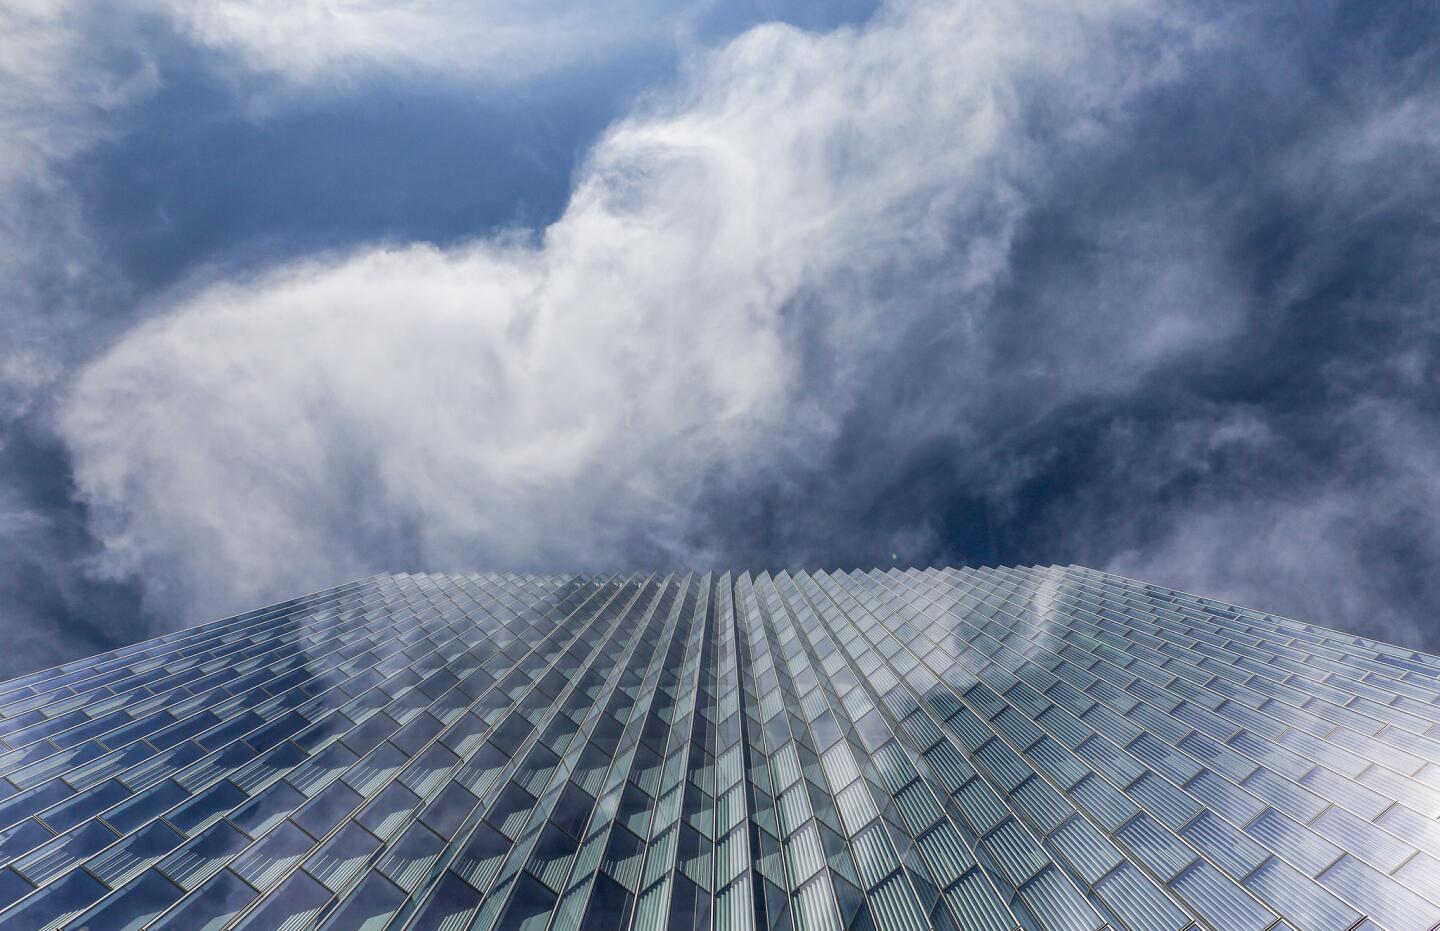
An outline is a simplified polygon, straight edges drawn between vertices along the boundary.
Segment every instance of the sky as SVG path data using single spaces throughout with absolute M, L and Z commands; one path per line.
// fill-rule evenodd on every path
M 0 0 L 0 635 L 3 678 L 378 572 L 1080 564 L 1434 652 L 1440 647 L 1440 8 L 1429 2 L 1082 0 L 408 2 L 301 0 Z

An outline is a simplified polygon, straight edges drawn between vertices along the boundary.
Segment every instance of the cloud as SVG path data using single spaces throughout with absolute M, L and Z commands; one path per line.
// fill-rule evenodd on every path
M 541 234 L 494 238 L 447 250 L 399 244 L 297 263 L 239 281 L 198 287 L 142 325 L 81 375 L 62 423 L 111 573 L 143 576 L 152 599 L 170 611 L 209 613 L 374 570 L 402 567 L 580 567 L 725 558 L 695 535 L 696 501 L 717 477 L 783 473 L 824 456 L 879 367 L 917 326 L 962 331 L 1005 282 L 1015 232 L 1050 179 L 1049 152 L 1082 151 L 1123 115 L 1127 99 L 1171 74 L 1143 48 L 1178 26 L 1147 3 L 899 4 L 860 28 L 815 35 L 775 24 L 755 29 L 695 66 L 675 94 L 613 127 L 588 157 L 563 216 Z M 1164 335 L 1131 345 L 1138 366 L 1167 355 Z
M 462 75 L 509 82 L 611 55 L 618 49 L 660 37 L 677 27 L 677 10 L 658 0 L 636 2 L 544 0 L 517 2 L 464 2 L 460 0 L 363 0 L 341 4 L 323 0 L 151 0 L 195 44 L 229 55 L 244 70 L 274 76 L 303 87 L 346 83 L 359 76 L 376 73 L 416 73 L 442 75 L 451 80 Z
M 132 62 L 130 69 L 107 61 L 85 43 L 85 26 L 89 24 L 78 4 L 63 2 L 8 4 L 0 10 L 0 122 L 0 183 L 43 180 L 52 164 L 92 144 L 98 130 L 95 114 L 120 106 L 154 76 L 144 62 Z
M 1440 199 L 1431 180 L 1440 162 L 1434 69 L 1435 49 L 1424 49 L 1383 68 L 1367 57 L 1397 38 L 1361 29 L 1354 76 L 1340 92 L 1317 99 L 1291 95 L 1319 113 L 1279 147 L 1269 207 L 1287 222 L 1265 221 L 1271 241 L 1254 242 L 1267 303 L 1241 330 L 1245 344 L 1237 358 L 1267 384 L 1262 395 L 1241 386 L 1249 378 L 1227 378 L 1223 391 L 1245 397 L 1245 404 L 1213 405 L 1200 415 L 1137 433 L 1138 445 L 1170 452 L 1197 446 L 1178 439 L 1181 433 L 1208 437 L 1212 444 L 1187 467 L 1154 467 L 1154 458 L 1131 445 L 1125 458 L 1160 488 L 1166 504 L 1120 530 L 1107 565 L 1116 571 L 1421 649 L 1440 650 L 1440 627 L 1433 618 L 1440 587 L 1431 568 L 1440 557 L 1440 388 L 1440 319 L 1434 314 L 1440 274 L 1433 260 L 1440 243 L 1432 218 Z
M 110 44 L 90 41 L 96 31 L 113 24 L 109 37 L 122 47 L 131 34 L 125 24 L 109 23 L 104 11 L 64 2 L 0 4 L 0 555 L 0 629 L 7 647 L 0 659 L 0 676 L 54 661 L 56 656 L 102 649 L 111 643 L 98 619 L 106 618 L 123 637 L 127 627 L 120 619 L 133 615 L 133 585 L 92 580 L 82 565 L 89 542 L 81 510 L 70 501 L 68 462 L 48 423 L 55 392 L 77 360 L 86 358 L 103 339 L 100 318 L 125 290 L 115 269 L 90 237 L 82 200 L 63 175 L 66 163 L 117 131 L 111 116 L 154 88 L 156 74 L 144 55 L 115 53 Z
M 259 137 L 262 116 L 301 119 L 292 112 L 340 96 L 329 92 L 363 74 L 390 76 L 422 67 L 387 58 L 384 48 L 331 49 L 329 86 L 309 94 L 322 79 L 311 73 L 288 75 L 287 94 L 265 97 L 272 66 L 245 54 L 241 5 L 182 6 L 147 2 L 99 5 L 24 1 L 0 6 L 0 424 L 0 628 L 12 648 L 0 660 L 0 676 L 137 639 L 176 619 L 139 612 L 137 579 L 101 579 L 88 568 L 95 545 L 85 504 L 76 500 L 68 449 L 55 438 L 54 406 L 78 370 L 152 307 L 143 296 L 158 278 L 129 245 L 168 234 L 171 223 L 180 221 L 189 249 L 162 242 L 156 246 L 173 265 L 210 259 L 244 267 L 237 255 L 270 229 L 224 254 L 206 253 L 204 241 L 216 226 L 204 198 L 182 188 L 160 203 L 146 204 L 147 184 L 171 185 L 186 159 L 208 162 L 201 123 Z M 451 43 L 445 58 L 437 57 L 443 25 L 432 18 L 456 10 L 412 8 L 428 20 L 429 40 L 418 23 L 406 34 L 392 17 L 379 25 L 406 41 L 426 41 L 428 75 L 455 74 L 472 97 L 479 82 L 491 87 L 505 68 L 506 88 L 565 59 L 572 73 L 595 77 L 583 62 L 635 47 L 643 30 L 611 10 L 606 35 L 584 33 L 592 18 L 553 9 L 535 23 L 550 31 L 523 36 L 518 22 L 501 29 L 510 13 L 462 17 L 467 29 L 443 37 Z M 307 15 L 294 5 L 266 11 L 265 27 L 297 38 L 290 15 Z M 119 216 L 108 215 L 96 182 L 122 174 Z M 244 181 L 233 173 L 217 186 L 214 163 L 203 169 L 205 190 L 223 204 L 226 185 Z M 142 156 L 124 164 L 115 154 L 137 138 Z M 364 12 L 348 7 L 331 18 L 353 24 Z M 530 109 L 541 123 L 556 118 L 543 101 Z M 199 39 L 206 37 L 236 54 L 219 57 Z M 473 33 L 483 25 L 489 28 L 490 54 Z M 280 106 L 258 114 L 257 98 Z M 167 118 L 197 132 L 176 132 Z M 374 157 L 389 166 L 393 150 Z M 301 65 L 275 59 L 276 69 Z
M 1368 400 L 1357 403 L 1331 425 L 1348 441 L 1340 460 L 1322 475 L 1295 474 L 1279 436 L 1250 436 L 1251 454 L 1267 459 L 1277 488 L 1249 488 L 1236 484 L 1204 486 L 1193 497 L 1163 514 L 1155 531 L 1146 535 L 1142 546 L 1115 553 L 1107 567 L 1111 571 L 1306 620 L 1315 620 L 1391 642 L 1434 648 L 1437 631 L 1416 604 L 1433 604 L 1440 591 L 1428 575 L 1413 573 L 1414 564 L 1440 552 L 1440 534 L 1433 516 L 1440 513 L 1440 439 L 1431 423 L 1406 406 Z M 1241 442 L 1220 427 L 1210 437 L 1218 444 Z
M 0 350 L 0 422 L 25 414 L 61 375 L 80 326 L 89 316 L 83 305 L 98 295 L 103 261 L 88 238 L 79 200 L 58 175 L 56 167 L 113 131 L 104 117 L 154 86 L 155 73 L 142 56 L 114 61 L 86 42 L 86 30 L 91 21 L 77 5 L 63 2 L 48 4 L 9 4 L 0 9 L 0 324 L 7 336 Z
M 949 317 L 923 312 L 917 331 L 870 343 L 883 363 L 850 404 L 828 449 L 780 475 L 762 472 L 711 483 L 695 531 L 745 564 L 869 565 L 890 563 L 1081 563 L 1387 639 L 1440 649 L 1433 564 L 1440 559 L 1435 450 L 1440 447 L 1440 336 L 1435 317 L 1437 191 L 1428 180 L 1440 164 L 1432 123 L 1436 48 L 1412 41 L 1415 25 L 1338 6 L 1296 23 L 1255 8 L 1217 32 L 1212 22 L 1173 65 L 1180 75 L 1140 93 L 1083 148 L 1047 147 L 1053 181 L 1033 194 L 1006 254 L 1007 270 L 993 296 Z M 897 330 L 913 323 L 912 315 L 888 317 Z
M 143 585 L 151 617 L 167 627 L 383 569 L 572 569 L 684 564 L 852 566 L 912 563 L 1084 563 L 1404 642 L 1440 647 L 1434 613 L 1440 396 L 1435 301 L 1436 54 L 1414 22 L 1337 1 L 1298 19 L 1263 3 L 1214 13 L 1192 3 L 1015 1 L 1002 4 L 897 2 L 859 26 L 816 33 L 770 24 L 684 63 L 680 83 L 611 127 L 580 168 L 558 222 L 451 246 L 386 241 L 258 269 L 220 253 L 228 279 L 192 267 L 188 284 L 125 313 L 143 322 L 77 375 L 62 411 L 63 449 L 45 448 L 35 406 L 98 341 L 77 324 L 102 283 L 75 199 L 52 185 L 24 216 L 77 236 L 11 235 L 60 246 L 25 252 L 25 306 L 57 309 L 15 319 L 47 335 L 4 361 L 7 400 L 45 454 L 10 457 L 3 469 L 42 490 L 10 498 L 0 532 L 45 558 L 0 587 L 18 592 L 37 574 L 52 594 L 16 615 L 74 611 L 73 593 L 94 586 L 121 605 Z M 426 4 L 379 40 L 358 19 L 333 32 L 227 22 L 238 7 L 170 7 L 193 42 L 304 91 L 354 85 L 358 75 L 422 74 L 470 86 L 491 76 L 438 36 L 424 60 Z M 107 131 L 100 87 L 145 88 L 145 60 L 95 57 L 54 19 L 55 41 L 31 41 L 72 104 L 18 110 L 92 123 L 70 143 L 57 128 L 26 165 L 57 165 Z M 83 504 L 58 515 L 69 488 L 44 483 L 72 466 Z

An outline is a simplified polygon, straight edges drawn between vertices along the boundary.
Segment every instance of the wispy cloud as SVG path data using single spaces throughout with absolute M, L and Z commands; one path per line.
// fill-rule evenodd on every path
M 338 4 L 327 0 L 151 0 L 192 42 L 228 56 L 245 72 L 265 74 L 302 87 L 344 84 L 375 74 L 426 74 L 509 83 L 605 56 L 679 29 L 683 7 L 657 0 L 635 2 L 551 0 L 508 2 L 462 2 L 458 0 L 368 0 Z
M 385 566 L 614 565 L 636 557 L 663 560 L 724 556 L 695 541 L 695 501 L 709 475 L 753 472 L 823 457 L 850 405 L 897 333 L 927 319 L 952 328 L 983 308 L 1007 274 L 1010 243 L 1035 191 L 1049 183 L 1046 150 L 1084 145 L 1148 83 L 1143 44 L 1171 25 L 1146 3 L 910 4 L 889 11 L 864 28 L 818 35 L 776 25 L 756 29 L 698 65 L 671 99 L 613 127 L 588 158 L 563 217 L 533 242 L 522 234 L 448 250 L 399 245 L 300 264 L 196 292 L 129 336 L 82 376 L 63 422 L 113 572 L 137 572 L 187 609 L 213 610 Z M 824 394 L 808 390 L 817 365 L 827 372 Z
M 0 675 L 53 663 L 59 657 L 93 649 L 104 642 L 93 617 L 72 615 L 74 605 L 94 596 L 123 612 L 132 586 L 94 581 L 86 571 L 88 534 L 68 496 L 68 462 L 49 425 L 55 393 L 80 361 L 90 357 L 102 340 L 98 308 L 112 306 L 125 289 L 112 264 L 90 237 L 82 199 L 63 177 L 64 164 L 116 132 L 110 116 L 153 89 L 157 75 L 144 55 L 109 56 L 86 36 L 107 24 L 102 10 L 61 2 L 0 4 L 0 630 L 6 645 Z M 129 33 L 121 23 L 112 37 L 121 44 Z
M 103 286 L 99 272 L 104 263 L 87 236 L 80 201 L 57 175 L 56 167 L 114 131 L 104 117 L 154 86 L 156 75 L 143 55 L 119 61 L 105 59 L 86 44 L 87 13 L 74 3 L 9 4 L 0 9 L 0 324 L 6 335 L 0 346 L 0 423 L 26 413 L 65 370 L 79 328 L 87 317 L 84 305 Z

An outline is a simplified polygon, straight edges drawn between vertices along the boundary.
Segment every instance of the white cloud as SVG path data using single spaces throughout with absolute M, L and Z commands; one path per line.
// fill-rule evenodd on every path
M 359 73 L 377 71 L 429 72 L 454 77 L 462 75 L 511 80 L 601 57 L 646 39 L 664 38 L 666 30 L 677 28 L 677 12 L 658 0 L 583 0 L 479 0 L 347 0 L 147 0 L 163 10 L 186 36 L 199 45 L 233 55 L 243 67 L 304 85 L 345 81 Z
M 0 5 L 0 329 L 0 423 L 28 412 L 60 378 L 66 361 L 89 314 L 86 304 L 109 286 L 100 273 L 103 262 L 90 240 L 78 197 L 56 175 L 55 166 L 79 154 L 113 131 L 108 115 L 155 86 L 156 75 L 148 60 L 139 56 L 120 62 L 99 60 L 86 34 L 86 11 L 72 2 L 23 2 Z
M 680 544 L 697 484 L 712 470 L 751 469 L 820 449 L 849 402 L 844 389 L 822 399 L 800 396 L 797 334 L 788 310 L 799 301 L 824 311 L 823 340 L 843 387 L 900 318 L 923 310 L 885 295 L 897 279 L 944 299 L 956 315 L 982 302 L 1005 273 L 1009 241 L 1046 169 L 1035 145 L 1080 143 L 1120 107 L 1142 62 L 1120 53 L 1119 32 L 1153 27 L 1150 7 L 1136 2 L 907 3 L 862 29 L 817 36 L 777 25 L 755 29 L 701 64 L 671 103 L 613 127 L 592 153 L 563 216 L 535 242 L 518 236 L 447 250 L 398 245 L 293 265 L 251 280 L 203 288 L 131 334 L 81 376 L 62 422 L 113 573 L 139 572 L 168 608 L 211 612 L 409 562 L 429 568 L 616 564 L 631 547 L 679 559 L 704 557 Z
M 111 75 L 94 68 L 86 53 L 82 29 L 75 23 L 80 14 L 76 4 L 65 2 L 23 2 L 0 5 L 0 130 L 0 185 L 10 185 L 21 179 L 32 180 L 44 175 L 51 164 L 89 145 L 96 131 L 85 116 L 89 109 L 101 110 L 125 95 L 125 83 L 116 83 Z

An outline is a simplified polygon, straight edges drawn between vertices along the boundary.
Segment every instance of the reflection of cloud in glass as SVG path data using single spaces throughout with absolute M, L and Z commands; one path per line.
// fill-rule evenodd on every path
M 1439 659 L 1107 575 L 1073 568 L 611 577 L 384 575 L 0 684 L 0 773 L 15 791 L 0 801 L 3 843 L 16 879 L 0 886 L 0 924 L 125 926 L 138 916 L 173 930 L 238 919 L 243 927 L 322 924 L 326 917 L 427 926 L 458 914 L 485 927 L 587 917 L 636 929 L 693 927 L 700 916 L 733 912 L 770 929 L 790 921 L 849 926 L 867 914 L 912 916 L 911 927 L 1060 930 L 1087 927 L 1353 927 L 1365 917 L 1385 929 L 1427 928 L 1438 918 L 1439 804 L 1427 768 L 1440 762 L 1432 733 L 1440 724 Z

